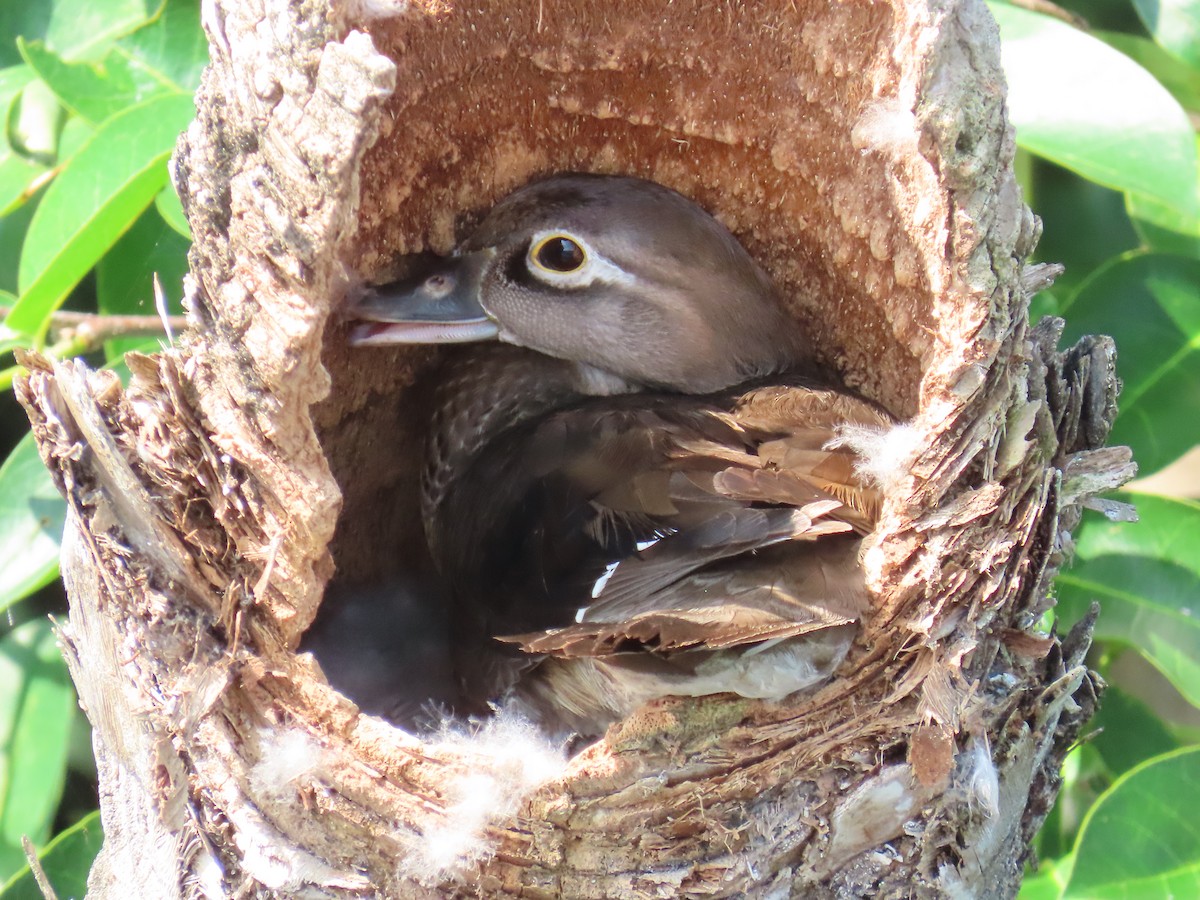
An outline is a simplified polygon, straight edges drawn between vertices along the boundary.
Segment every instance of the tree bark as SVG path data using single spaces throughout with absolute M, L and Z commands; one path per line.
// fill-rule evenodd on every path
M 72 608 L 62 636 L 98 754 L 105 844 L 89 883 L 89 897 L 261 896 L 508 897 L 1012 897 L 1032 838 L 1057 793 L 1059 763 L 1094 707 L 1099 679 L 1085 667 L 1090 621 L 1063 637 L 1038 630 L 1083 505 L 1133 474 L 1126 449 L 1101 449 L 1115 412 L 1114 348 L 1100 337 L 1059 353 L 1060 322 L 1027 323 L 1028 299 L 1053 273 L 1025 263 L 1041 230 L 1015 185 L 996 27 L 981 0 L 854 2 L 516 2 L 215 0 L 203 7 L 213 55 L 174 169 L 195 238 L 188 287 L 190 330 L 177 348 L 130 360 L 130 386 L 76 363 L 27 358 L 30 374 L 19 386 L 44 457 L 72 507 L 63 566 Z M 567 170 L 636 173 L 681 190 L 721 217 L 776 279 L 830 365 L 852 386 L 908 421 L 914 441 L 910 471 L 888 484 L 883 518 L 864 555 L 875 607 L 838 679 L 782 705 L 719 697 L 658 702 L 633 716 L 494 819 L 480 819 L 472 849 L 436 858 L 428 844 L 472 784 L 504 785 L 513 764 L 467 744 L 420 740 L 358 710 L 297 647 L 334 570 L 364 579 L 384 577 L 412 551 L 421 405 L 408 388 L 435 354 L 387 350 L 369 366 L 348 352 L 336 308 L 356 280 L 383 278 L 397 253 L 447 248 L 492 202 L 536 175 Z

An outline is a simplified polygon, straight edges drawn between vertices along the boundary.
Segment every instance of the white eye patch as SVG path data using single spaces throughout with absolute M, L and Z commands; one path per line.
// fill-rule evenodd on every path
M 546 230 L 535 233 L 532 237 L 526 261 L 529 273 L 547 285 L 564 289 L 579 289 L 597 284 L 620 285 L 632 285 L 635 280 L 633 276 L 600 254 L 582 238 L 561 230 Z

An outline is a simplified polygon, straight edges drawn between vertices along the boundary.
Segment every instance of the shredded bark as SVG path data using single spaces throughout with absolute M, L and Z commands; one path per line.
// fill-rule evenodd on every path
M 1041 230 L 1015 185 L 996 28 L 981 0 L 826 2 L 448 3 L 432 0 L 324 4 L 218 1 L 205 8 L 213 58 L 174 166 L 195 239 L 188 282 L 189 332 L 178 348 L 131 360 L 129 388 L 80 364 L 25 357 L 30 373 L 18 386 L 44 458 L 71 504 L 64 567 L 72 607 L 62 640 L 94 732 L 106 843 L 89 881 L 89 896 L 523 897 L 528 898 L 1014 896 L 1033 835 L 1058 790 L 1058 764 L 1093 710 L 1101 683 L 1084 665 L 1092 620 L 1063 636 L 1038 630 L 1084 504 L 1133 475 L 1127 449 L 1101 449 L 1116 412 L 1115 352 L 1105 337 L 1058 351 L 1061 322 L 1027 323 L 1028 299 L 1054 272 L 1025 264 Z M 839 678 L 783 705 L 720 697 L 655 702 L 540 783 L 490 746 L 417 738 L 368 715 L 329 685 L 313 657 L 295 652 L 333 573 L 367 580 L 391 575 L 417 552 L 416 484 L 426 400 L 410 386 L 437 354 L 348 351 L 336 309 L 358 281 L 387 277 L 400 253 L 448 249 L 493 201 L 534 176 L 571 169 L 647 176 L 691 195 L 725 222 L 776 278 L 828 363 L 859 391 L 908 421 L 912 469 L 887 481 L 880 526 L 868 540 L 864 563 L 875 604 Z M 470 819 L 463 798 L 477 785 L 512 796 L 499 815 Z M 443 843 L 453 822 L 471 824 L 462 846 Z

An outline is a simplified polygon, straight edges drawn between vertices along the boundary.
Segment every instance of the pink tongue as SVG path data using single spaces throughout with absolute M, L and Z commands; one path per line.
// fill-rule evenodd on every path
M 350 334 L 349 343 L 354 346 L 402 344 L 428 344 L 474 342 L 497 337 L 497 326 L 488 319 L 456 323 L 393 323 L 371 322 L 356 326 Z

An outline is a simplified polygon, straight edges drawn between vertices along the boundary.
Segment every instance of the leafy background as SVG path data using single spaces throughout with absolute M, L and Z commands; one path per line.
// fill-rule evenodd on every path
M 1136 504 L 1142 522 L 1132 526 L 1089 515 L 1077 534 L 1077 563 L 1057 580 L 1059 628 L 1080 617 L 1094 598 L 1104 602 L 1091 662 L 1110 684 L 1093 733 L 1067 759 L 1061 798 L 1036 841 L 1041 865 L 1027 877 L 1021 898 L 1200 897 L 1200 531 L 1200 261 L 1200 183 L 1197 172 L 1197 126 L 1200 121 L 1200 0 L 1070 0 L 1061 5 L 997 0 L 990 5 L 1001 24 L 1005 67 L 1020 150 L 1017 165 L 1026 198 L 1046 223 L 1038 258 L 1067 264 L 1066 275 L 1035 300 L 1033 314 L 1066 318 L 1068 341 L 1093 332 L 1117 337 L 1124 390 L 1112 442 L 1130 444 L 1147 479 L 1118 499 Z M 167 175 L 167 156 L 194 113 L 191 99 L 207 56 L 195 0 L 11 0 L 0 7 L 0 232 L 0 388 L 8 388 L 19 370 L 10 354 L 20 346 L 117 367 L 126 349 L 155 349 L 158 305 L 178 311 L 189 234 Z M 42 468 L 19 408 L 6 389 L 0 401 L 0 605 L 0 836 L 0 900 L 38 896 L 20 845 L 28 835 L 60 897 L 80 897 L 100 838 L 89 738 L 49 622 L 66 609 L 56 567 L 65 508 Z M 164 289 L 156 306 L 154 273 Z

